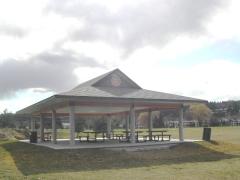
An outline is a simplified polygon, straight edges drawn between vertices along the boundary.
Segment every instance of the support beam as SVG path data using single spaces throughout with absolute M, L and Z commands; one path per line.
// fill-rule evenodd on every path
M 129 131 L 129 121 L 130 117 L 129 114 L 126 114 L 126 126 L 125 124 L 126 131 Z
M 109 116 L 107 116 L 107 138 L 109 138 L 110 140 L 111 136 L 111 130 L 112 132 L 111 125 L 111 117 Z
M 36 125 L 35 120 L 32 116 L 31 119 L 31 131 L 35 131 L 36 129 Z
M 152 115 L 152 111 L 153 110 L 149 109 L 148 114 L 148 123 L 149 137 L 150 142 L 152 139 L 152 132 L 151 132 L 153 128 Z
M 126 113 L 125 117 L 126 119 L 125 129 L 126 133 L 126 137 L 127 141 L 129 141 L 129 137 L 130 139 L 129 134 L 129 123 L 130 117 L 129 113 Z
M 179 141 L 184 141 L 183 132 L 183 114 L 184 108 L 182 104 L 179 110 Z
M 40 114 L 40 142 L 43 142 L 44 140 L 44 127 L 43 120 L 43 116 L 44 115 Z
M 20 126 L 20 121 L 16 121 L 15 124 L 16 129 L 19 130 Z
M 75 110 L 74 106 L 69 106 L 69 119 L 70 127 L 69 125 L 70 131 L 70 142 L 69 140 L 70 145 L 74 145 L 75 143 Z
M 56 110 L 53 109 L 52 112 L 52 143 L 55 144 L 57 143 L 56 138 L 57 140 L 57 136 L 56 121 Z
M 134 105 L 133 103 L 130 107 L 130 124 L 131 134 L 131 138 L 130 139 L 131 143 L 135 143 L 136 139 L 135 138 L 135 110 Z
M 138 119 L 138 118 L 140 114 L 140 112 L 137 112 L 135 109 L 134 113 L 135 111 L 135 129 L 138 129 L 139 128 Z
M 31 116 L 30 119 L 28 121 L 28 128 L 31 132 Z

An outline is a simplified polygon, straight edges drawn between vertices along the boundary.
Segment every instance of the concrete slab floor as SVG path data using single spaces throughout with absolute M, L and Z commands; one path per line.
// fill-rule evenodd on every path
M 45 142 L 31 143 L 31 144 L 39 146 L 42 146 L 58 150 L 63 149 L 86 149 L 101 148 L 116 149 L 129 151 L 149 149 L 162 149 L 171 147 L 171 146 L 179 144 L 179 143 L 190 142 L 203 141 L 201 140 L 187 139 L 182 142 L 181 142 L 177 139 L 173 139 L 170 141 L 156 141 L 142 142 L 136 143 L 120 142 L 117 140 L 106 140 L 103 142 L 100 141 L 96 142 L 80 142 L 76 138 L 75 143 L 75 145 L 70 145 L 68 139 L 57 139 L 57 144 L 53 144 L 51 141 Z M 29 141 L 30 140 L 20 140 L 21 142 L 30 143 Z

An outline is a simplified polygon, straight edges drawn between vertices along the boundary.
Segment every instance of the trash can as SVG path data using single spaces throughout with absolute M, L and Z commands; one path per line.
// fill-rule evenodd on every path
M 36 131 L 32 131 L 30 134 L 30 143 L 37 143 L 37 132 Z
M 210 141 L 211 137 L 211 128 L 204 128 L 203 131 L 203 140 L 208 141 Z

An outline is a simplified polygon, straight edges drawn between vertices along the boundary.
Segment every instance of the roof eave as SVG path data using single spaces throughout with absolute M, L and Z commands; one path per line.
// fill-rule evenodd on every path
M 33 110 L 36 109 L 38 105 L 39 106 L 40 106 L 46 103 L 48 103 L 52 101 L 56 98 L 56 95 L 52 95 L 54 96 L 51 96 L 36 103 L 31 105 L 16 112 L 16 114 L 30 114 L 35 112 L 37 110 Z
M 141 98 L 130 98 L 112 97 L 108 97 L 90 96 L 83 96 L 65 95 L 55 95 L 56 98 L 63 98 L 80 99 L 84 99 L 101 100 L 105 99 L 108 100 L 120 100 L 136 102 L 139 101 L 146 101 L 161 102 L 184 103 L 208 103 L 208 101 L 207 100 L 197 99 L 187 99 L 183 100 L 179 99 L 159 99 Z
M 81 96 L 59 95 L 57 94 L 50 97 L 36 103 L 27 107 L 16 112 L 16 114 L 31 114 L 36 113 L 42 110 L 45 105 L 45 108 L 43 109 L 51 109 L 51 107 L 54 108 L 54 103 L 56 99 L 66 99 L 70 102 L 73 101 L 89 101 L 94 103 L 95 102 L 101 102 L 102 100 L 106 100 L 107 102 L 118 103 L 121 101 L 122 102 L 129 103 L 148 103 L 152 104 L 163 103 L 175 103 L 179 104 L 190 103 L 206 103 L 209 101 L 198 99 L 157 99 L 131 98 L 111 97 L 105 97 Z

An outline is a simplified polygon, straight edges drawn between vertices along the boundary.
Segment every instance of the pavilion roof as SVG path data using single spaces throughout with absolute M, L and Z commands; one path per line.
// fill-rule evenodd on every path
M 38 111 L 46 105 L 50 106 L 54 106 L 54 103 L 57 103 L 56 99 L 68 99 L 72 101 L 84 99 L 85 101 L 90 98 L 93 102 L 95 98 L 96 99 L 101 100 L 101 99 L 120 100 L 128 100 L 147 101 L 149 102 L 154 101 L 161 102 L 159 101 L 168 102 L 176 102 L 180 103 L 193 102 L 202 103 L 207 101 L 199 99 L 189 97 L 172 94 L 167 93 L 148 90 L 142 88 L 127 76 L 123 72 L 118 69 L 113 70 L 107 73 L 85 82 L 72 89 L 72 90 L 57 94 L 51 97 L 41 101 L 26 108 L 17 112 L 18 114 L 31 112 Z
M 133 81 L 122 72 L 118 69 L 114 70 L 100 76 L 83 83 L 69 91 L 58 94 L 56 95 L 58 96 L 91 97 L 97 97 L 116 98 L 120 98 L 141 99 L 152 99 L 161 100 L 194 101 L 205 101 L 203 100 L 189 97 L 172 94 L 167 93 L 148 90 L 142 88 Z M 114 81 L 119 81 L 120 78 L 121 83 L 117 82 L 117 86 L 112 85 L 111 82 L 113 77 L 119 77 L 119 79 Z

